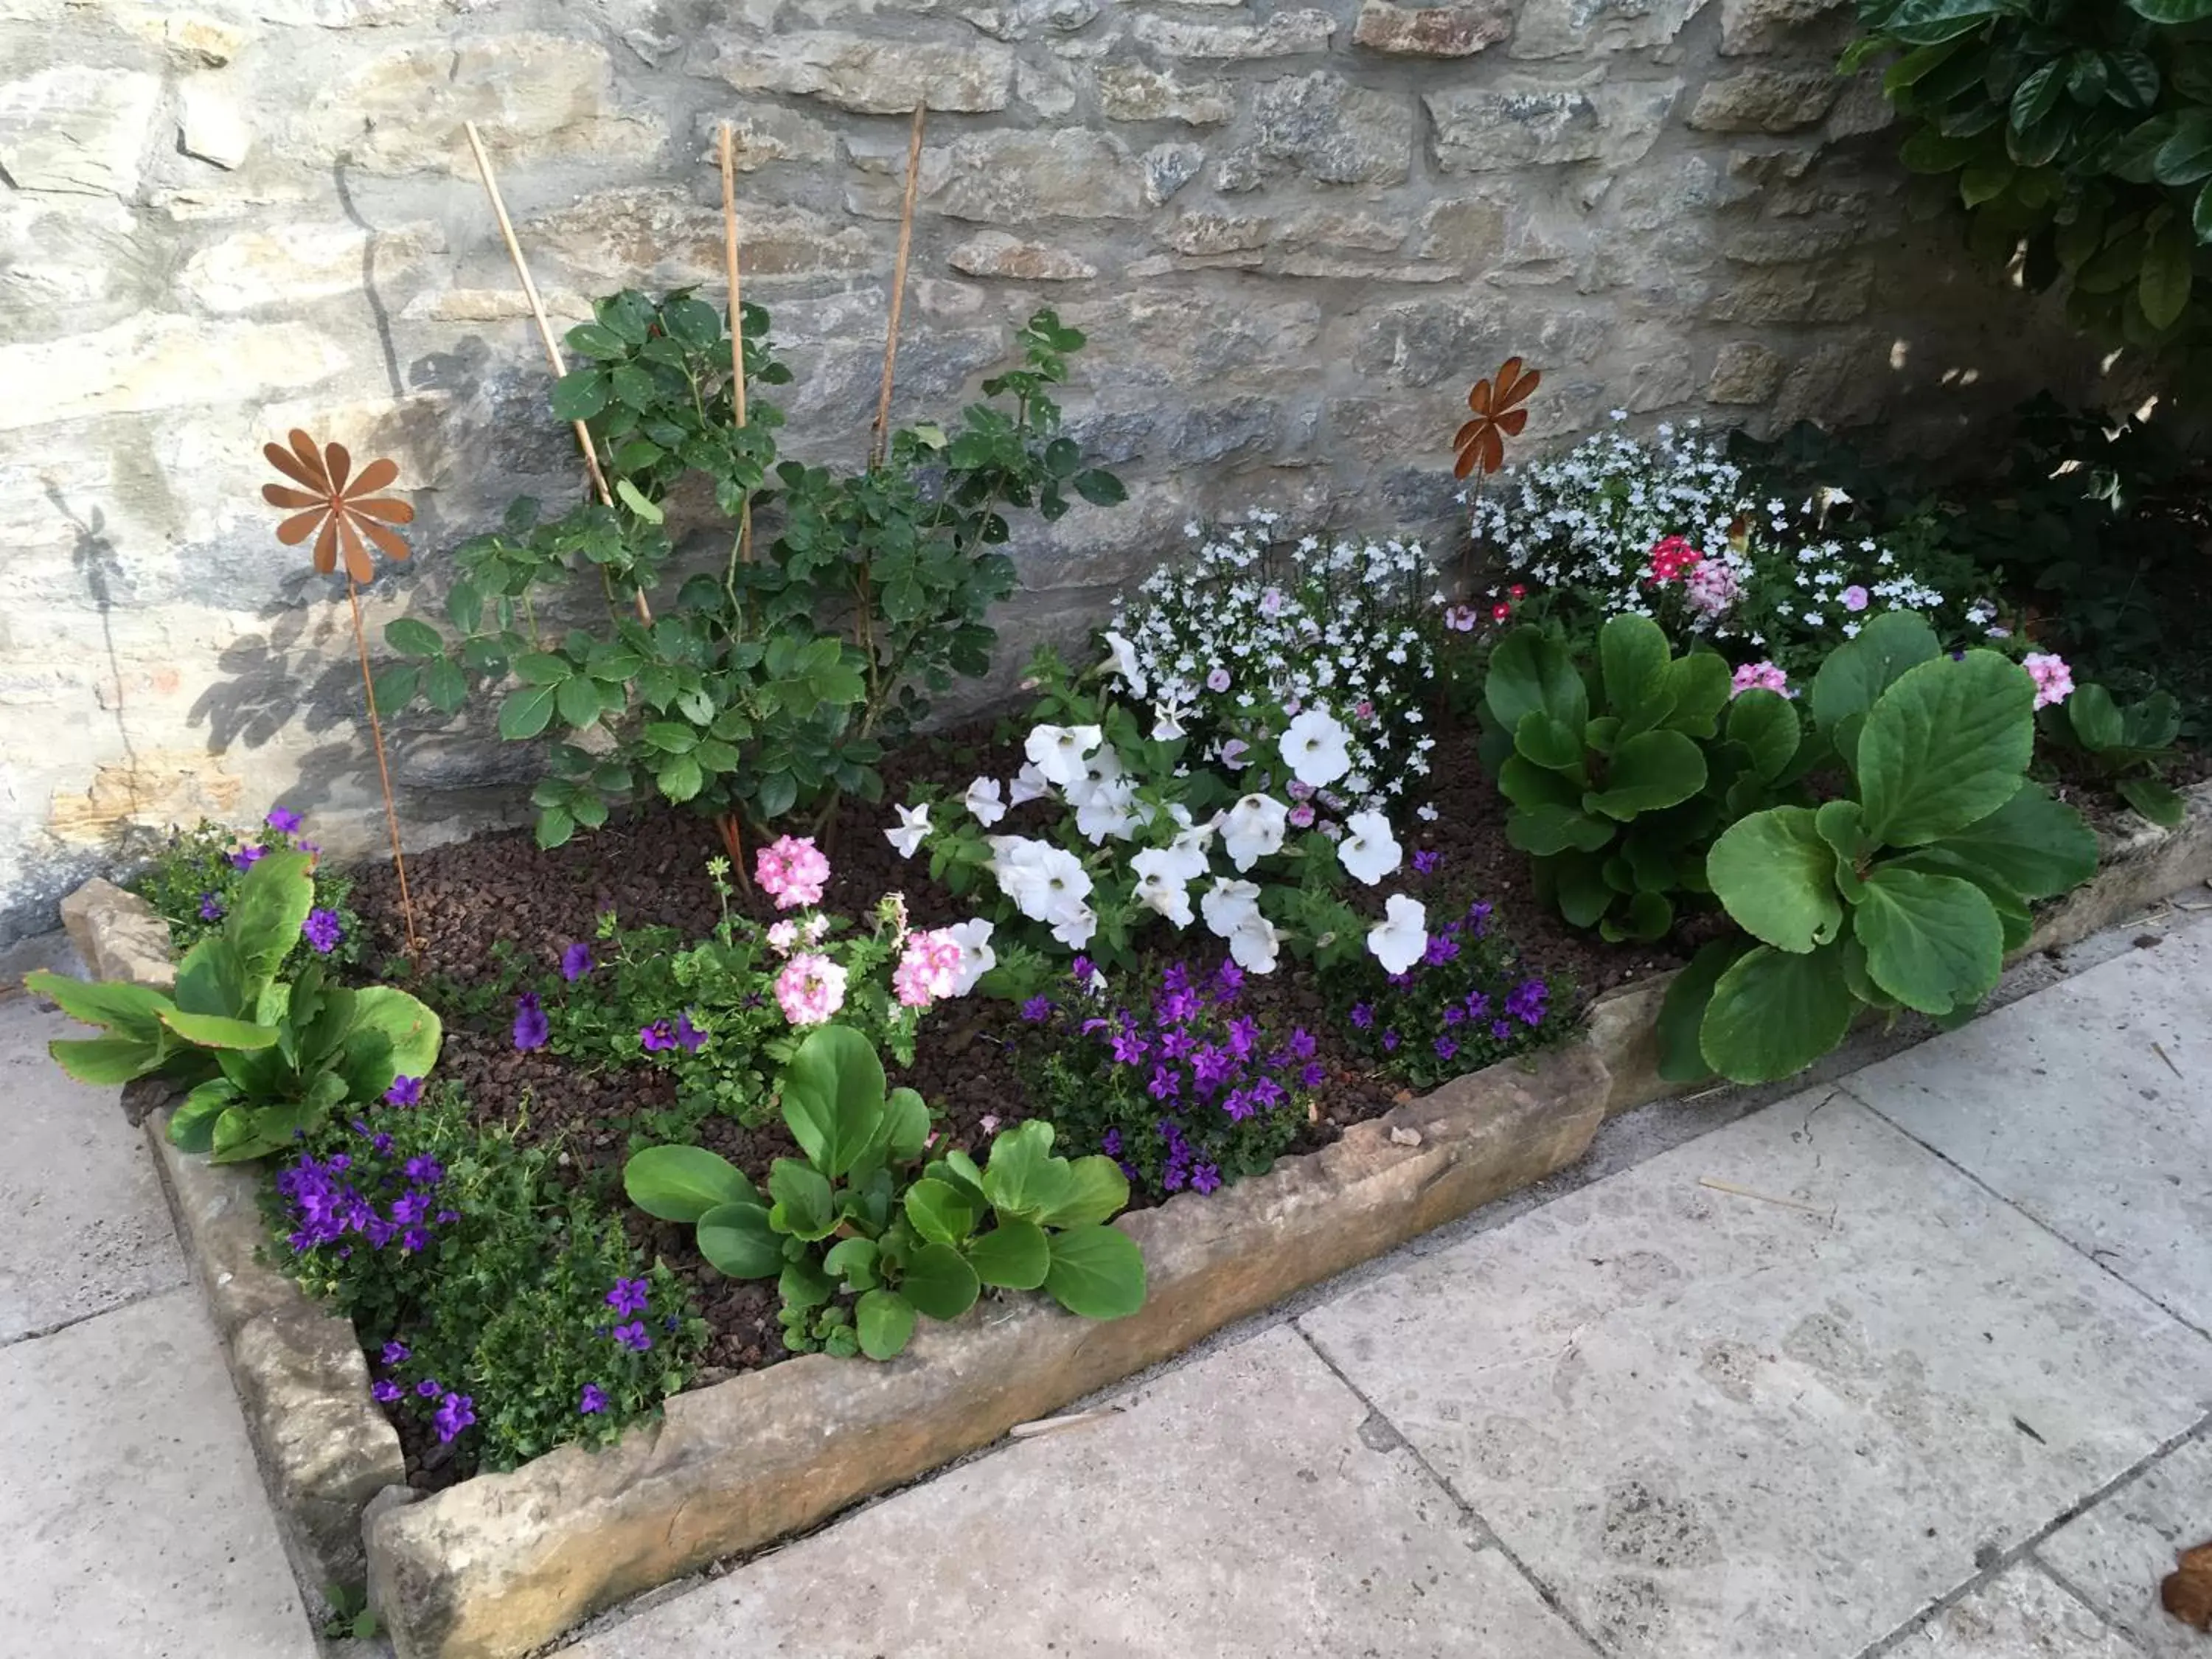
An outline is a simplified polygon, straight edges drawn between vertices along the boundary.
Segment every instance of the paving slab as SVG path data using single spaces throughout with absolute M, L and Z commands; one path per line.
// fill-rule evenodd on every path
M 46 1044 L 52 1038 L 94 1033 L 17 994 L 0 999 L 0 1213 L 9 1218 L 8 1249 L 0 1254 L 0 1345 L 181 1285 L 187 1276 L 160 1186 L 138 1133 L 125 1121 L 113 1088 L 94 1088 L 72 1082 L 48 1056 Z
M 2136 1650 L 2108 1627 L 2096 1613 L 2029 1562 L 2011 1568 L 1948 1607 L 1891 1650 L 1896 1659 L 2141 1659 Z
M 231 1387 L 196 1293 L 187 1286 L 0 1351 L 0 1516 L 5 1516 L 9 1572 L 0 1581 L 0 1659 L 43 1659 L 82 1654 L 104 1659 L 313 1659 L 315 1645 L 243 1431 Z
M 1595 1659 L 1406 1449 L 1291 1328 L 1279 1328 L 1131 1391 L 1111 1419 L 1021 1442 L 848 1517 L 830 1529 L 628 1619 L 571 1649 L 572 1659 L 710 1659 L 743 1652 L 830 1659 L 974 1659 L 980 1654 L 1137 1659 Z
M 2160 1582 L 2175 1570 L 2177 1552 L 2212 1540 L 2212 1441 L 2201 1437 L 2178 1448 L 2046 1540 L 2037 1552 L 2063 1579 L 2153 1659 L 2203 1659 L 2212 1651 L 2212 1640 L 2166 1613 L 2159 1600 Z
M 1976 1552 L 2016 1546 L 2189 1428 L 2212 1403 L 2212 1345 L 1861 1106 L 1816 1090 L 1646 1162 L 1303 1315 L 1300 1322 L 1345 1376 L 1417 1447 L 1579 1624 L 1614 1654 L 1702 1659 L 1814 1659 L 1856 1655 L 1976 1576 Z M 1707 1188 L 1709 1176 L 1760 1196 Z
M 2201 1330 L 2212 1331 L 2212 925 L 2175 928 L 2157 946 L 2136 950 L 1948 1035 L 1868 1068 L 1848 1079 L 1849 1091 Z

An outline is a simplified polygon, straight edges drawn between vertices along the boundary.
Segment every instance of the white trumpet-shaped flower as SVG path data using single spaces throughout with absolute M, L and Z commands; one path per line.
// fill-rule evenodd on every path
M 1188 927 L 1194 918 L 1187 885 L 1195 874 L 1203 872 L 1202 862 L 1194 872 L 1170 849 L 1148 848 L 1136 854 L 1129 862 L 1137 878 L 1133 894 L 1138 902 L 1172 921 L 1178 928 Z
M 1346 834 L 1337 845 L 1337 854 L 1346 871 L 1365 885 L 1373 885 L 1401 867 L 1404 854 L 1384 813 L 1370 810 L 1352 813 L 1345 821 Z
M 1025 763 L 1014 775 L 1007 793 L 1007 805 L 1010 809 L 1049 795 L 1052 786 L 1033 763 Z
M 1367 947 L 1388 973 L 1406 973 L 1421 958 L 1428 943 L 1424 905 L 1401 894 L 1393 894 L 1386 902 L 1384 920 L 1375 924 L 1368 933 Z
M 1058 927 L 1088 908 L 1086 902 L 1093 886 L 1090 875 L 1073 853 L 1026 836 L 991 836 L 993 872 L 1001 889 L 1026 917 Z
M 929 804 L 924 803 L 917 806 L 894 805 L 899 820 L 897 827 L 884 830 L 886 839 L 902 859 L 911 859 L 930 831 Z
M 1216 878 L 1200 902 L 1207 927 L 1218 937 L 1228 940 L 1249 921 L 1258 916 L 1259 886 L 1253 882 Z
M 1303 710 L 1291 720 L 1280 738 L 1280 752 L 1297 781 L 1317 789 L 1336 781 L 1352 770 L 1347 730 L 1325 709 L 1317 708 Z
M 1103 636 L 1110 653 L 1109 660 L 1114 671 L 1125 684 L 1133 696 L 1142 699 L 1147 695 L 1149 688 L 1147 678 L 1139 663 L 1136 649 L 1133 642 L 1119 633 L 1108 630 Z
M 1085 760 L 1103 741 L 1102 729 L 1095 725 L 1071 727 L 1041 724 L 1032 729 L 1025 741 L 1025 754 L 1046 781 L 1065 789 L 1080 783 L 1085 775 Z
M 960 947 L 961 957 L 951 994 L 955 997 L 964 996 L 973 990 L 977 981 L 996 964 L 995 951 L 989 941 L 994 930 L 994 923 L 987 919 L 976 918 L 942 930 Z
M 1007 808 L 1003 798 L 1003 785 L 995 777 L 978 777 L 973 781 L 963 798 L 963 805 L 981 827 L 988 829 L 1005 816 Z

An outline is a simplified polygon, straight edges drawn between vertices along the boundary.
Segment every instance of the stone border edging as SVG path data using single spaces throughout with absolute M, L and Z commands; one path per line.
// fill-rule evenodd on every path
M 605 1608 L 725 1556 L 758 1547 L 951 1460 L 1184 1348 L 1218 1328 L 1572 1164 L 1607 1117 L 1674 1091 L 1657 1075 L 1655 1016 L 1671 975 L 1598 999 L 1583 1037 L 1533 1061 L 1492 1066 L 1351 1129 L 1335 1144 L 1205 1200 L 1188 1194 L 1119 1223 L 1145 1248 L 1152 1293 L 1139 1315 L 1104 1325 L 1079 1321 L 1041 1300 L 990 1299 L 954 1325 L 927 1328 L 901 1359 L 877 1366 L 807 1356 L 670 1399 L 663 1416 L 599 1453 L 565 1447 L 507 1474 L 483 1474 L 416 1504 L 367 1510 L 379 1490 L 405 1480 L 397 1436 L 368 1397 L 367 1366 L 350 1328 L 254 1256 L 262 1238 L 252 1176 L 177 1154 L 157 1113 L 147 1127 L 182 1238 L 221 1334 L 288 1546 L 319 1583 L 367 1583 L 402 1659 L 516 1659 Z M 2182 827 L 2107 838 L 2100 875 L 2043 914 L 2024 954 L 2075 943 L 2165 895 L 2212 878 L 2212 781 L 2191 788 Z M 77 907 L 70 930 L 88 963 L 143 962 L 149 908 L 112 887 Z

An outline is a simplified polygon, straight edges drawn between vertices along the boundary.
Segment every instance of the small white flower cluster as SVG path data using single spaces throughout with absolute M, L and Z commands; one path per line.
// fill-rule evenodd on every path
M 1434 739 L 1425 731 L 1421 705 L 1433 670 L 1431 615 L 1444 603 L 1437 573 L 1418 543 L 1293 538 L 1273 512 L 1256 509 L 1209 532 L 1194 521 L 1186 532 L 1198 544 L 1194 556 L 1161 566 L 1141 584 L 1135 602 L 1119 605 L 1107 638 L 1114 654 L 1112 671 L 1125 695 L 1153 706 L 1158 737 L 1190 732 L 1209 760 L 1239 772 L 1304 710 L 1327 709 L 1346 725 L 1351 763 L 1340 793 L 1357 810 L 1392 810 L 1430 770 Z M 1311 823 L 1315 811 L 1301 795 L 1292 811 Z
M 996 778 L 975 779 L 958 805 L 986 830 L 1009 808 L 1035 799 L 1055 799 L 1076 812 L 1076 830 L 1094 846 L 1133 840 L 1158 825 L 1166 844 L 1145 846 L 1127 859 L 1129 899 L 1185 929 L 1200 915 L 1247 972 L 1273 972 L 1285 935 L 1261 910 L 1261 886 L 1247 877 L 1260 860 L 1285 850 L 1297 809 L 1266 793 L 1249 793 L 1201 824 L 1178 802 L 1161 810 L 1142 800 L 1100 726 L 1039 724 L 1025 738 L 1026 762 L 1008 789 Z M 1094 873 L 1076 851 L 1032 836 L 990 835 L 988 870 L 1008 901 L 1025 917 L 1047 926 L 1054 939 L 1072 951 L 1086 948 L 1098 927 Z M 1352 767 L 1349 731 L 1323 709 L 1308 708 L 1291 720 L 1277 743 L 1292 787 L 1310 796 L 1343 781 Z M 1401 867 L 1405 856 L 1387 816 L 1377 809 L 1350 812 L 1336 840 L 1336 859 L 1354 879 L 1373 887 Z M 1404 971 L 1428 944 L 1422 908 L 1401 894 L 1386 902 L 1386 920 L 1369 930 L 1368 948 L 1392 972 Z M 926 805 L 895 807 L 899 823 L 883 833 L 902 857 L 911 858 L 939 827 Z M 1212 866 L 1217 848 L 1237 873 L 1224 876 Z M 954 929 L 966 957 L 969 944 Z

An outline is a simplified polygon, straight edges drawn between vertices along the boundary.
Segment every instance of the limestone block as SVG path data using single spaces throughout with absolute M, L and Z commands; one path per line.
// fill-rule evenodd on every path
M 839 108 L 860 113 L 903 113 L 925 102 L 931 109 L 975 112 L 1005 109 L 1012 88 L 1014 55 L 1004 47 L 980 43 L 957 46 L 933 42 L 828 33 L 781 33 L 759 45 L 726 46 L 714 63 L 714 72 L 738 90 L 810 96 Z
M 243 400 L 319 384 L 342 372 L 350 360 L 340 341 L 305 324 L 288 321 L 204 323 L 179 316 L 147 313 L 91 333 L 0 348 L 0 432 L 108 413 L 138 412 Z
M 1039 34 L 1072 34 L 1083 29 L 1101 13 L 1103 0 L 1004 0 L 1003 3 L 967 5 L 959 10 L 963 19 L 997 40 L 1020 40 Z
M 1156 207 L 1164 204 L 1194 177 L 1203 166 L 1206 153 L 1200 146 L 1189 143 L 1164 143 L 1146 150 L 1141 159 L 1144 179 L 1144 195 L 1146 204 Z
M 699 202 L 680 189 L 651 185 L 598 191 L 528 220 L 531 246 L 574 275 L 575 286 L 602 291 L 637 284 L 672 286 L 719 279 L 724 265 L 724 227 L 720 208 Z M 855 274 L 872 270 L 879 261 L 869 231 L 799 208 L 746 203 L 739 206 L 745 275 L 749 278 Z
M 1507 232 L 1507 210 L 1502 203 L 1484 197 L 1434 201 L 1424 212 L 1413 251 L 1422 258 L 1459 261 L 1477 270 L 1486 268 L 1504 252 Z
M 1015 80 L 1016 94 L 1023 105 L 1048 119 L 1057 119 L 1072 112 L 1078 100 L 1078 83 L 1074 72 L 1056 59 L 1034 63 L 1025 59 L 1017 63 Z
M 1472 4 L 1401 5 L 1390 0 L 1363 0 L 1354 28 L 1353 44 L 1376 52 L 1408 56 L 1453 58 L 1468 57 L 1508 37 L 1513 30 L 1511 0 L 1486 0 Z
M 226 170 L 234 170 L 244 163 L 252 142 L 252 120 L 232 91 L 207 77 L 194 77 L 185 82 L 180 93 L 179 131 L 180 146 L 185 152 Z
M 1186 255 L 1205 255 L 1253 250 L 1265 246 L 1273 235 L 1273 222 L 1265 217 L 1237 216 L 1203 210 L 1182 213 L 1158 234 L 1162 243 Z
M 1326 52 L 1335 27 L 1335 20 L 1326 11 L 1308 9 L 1275 12 L 1263 25 L 1187 23 L 1149 15 L 1138 17 L 1132 30 L 1136 42 L 1167 58 L 1212 60 L 1247 60 Z
M 1711 402 L 1727 404 L 1759 404 L 1771 399 L 1781 383 L 1785 364 L 1779 354 L 1754 340 L 1726 343 L 1720 349 L 1705 394 Z
M 161 95 L 161 82 L 151 75 L 87 64 L 63 64 L 0 85 L 0 168 L 16 190 L 131 197 L 139 185 L 141 158 Z
M 1862 258 L 1818 265 L 1780 265 L 1753 269 L 1717 295 L 1705 311 L 1709 320 L 1753 325 L 1790 323 L 1836 323 L 1863 316 L 1871 302 L 1872 266 Z
M 1687 119 L 1692 128 L 1709 131 L 1782 133 L 1815 125 L 1826 116 L 1839 95 L 1840 84 L 1831 70 L 1789 70 L 1757 68 L 1709 82 L 1700 92 Z
M 774 162 L 787 161 L 825 167 L 838 160 L 837 132 L 827 124 L 778 106 L 747 100 L 737 107 L 700 114 L 695 124 L 696 158 L 702 163 L 719 166 L 720 127 L 726 118 L 732 130 L 732 167 L 738 173 L 751 173 Z
M 264 307 L 300 305 L 376 288 L 414 268 L 438 239 L 435 227 L 425 224 L 372 233 L 350 223 L 282 225 L 270 229 L 240 232 L 195 253 L 178 276 L 179 291 L 203 308 L 222 314 Z
M 1040 217 L 1133 218 L 1144 212 L 1146 177 L 1143 167 L 1120 140 L 1079 127 L 1030 131 L 999 131 L 962 135 L 946 150 L 943 183 L 924 191 L 932 207 L 948 216 L 995 224 L 1026 224 Z
M 1406 97 L 1353 86 L 1332 73 L 1319 72 L 1261 84 L 1252 98 L 1254 138 L 1230 161 L 1255 182 L 1270 173 L 1291 169 L 1321 183 L 1387 185 L 1402 183 L 1409 175 L 1414 131 L 1414 111 Z
M 0 191 L 0 342 L 102 320 L 154 299 L 162 284 L 161 260 L 147 228 L 128 208 L 111 198 Z
M 84 883 L 60 902 L 63 926 L 85 965 L 96 980 L 121 981 L 167 990 L 176 980 L 168 927 L 147 900 L 96 877 Z
M 1579 58 L 1668 46 L 1708 0 L 1525 0 L 1510 51 L 1516 58 Z
M 1850 0 L 1722 0 L 1720 51 L 1726 56 L 1756 54 L 1806 42 L 1808 27 L 1831 19 L 1844 23 Z
M 1214 125 L 1231 120 L 1236 107 L 1231 85 L 1220 80 L 1188 81 L 1133 63 L 1102 64 L 1097 76 L 1102 107 L 1108 118 L 1119 121 L 1173 120 L 1191 125 Z
M 1599 161 L 1608 167 L 1623 167 L 1641 159 L 1654 143 L 1682 86 L 1680 81 L 1612 83 L 1601 70 L 1566 82 L 1510 76 L 1486 87 L 1439 90 L 1424 97 L 1434 129 L 1437 166 L 1446 173 L 1486 172 L 1576 161 Z
M 1300 213 L 1284 225 L 1279 240 L 1284 246 L 1299 249 L 1325 247 L 1379 252 L 1395 252 L 1403 245 L 1412 228 L 1407 221 L 1370 211 L 1318 209 Z
M 947 258 L 953 269 L 969 275 L 1030 281 L 1066 281 L 1088 278 L 1097 275 L 1097 267 L 1066 250 L 1019 240 L 1004 231 L 986 231 L 956 247 Z

